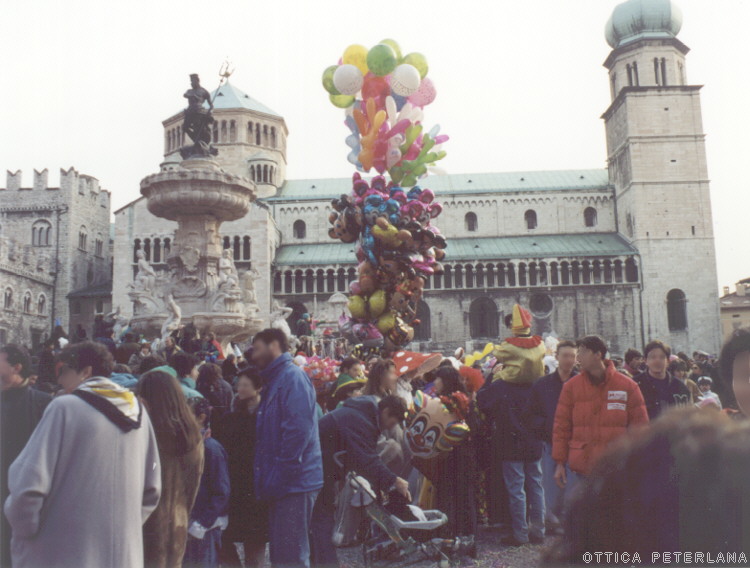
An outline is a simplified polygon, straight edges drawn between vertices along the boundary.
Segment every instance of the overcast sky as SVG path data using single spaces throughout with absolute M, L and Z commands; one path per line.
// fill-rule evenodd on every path
M 50 170 L 50 186 L 58 183 L 60 166 L 95 176 L 113 195 L 113 211 L 139 196 L 139 179 L 158 170 L 163 148 L 162 120 L 183 109 L 189 73 L 198 72 L 206 88 L 216 88 L 220 63 L 228 56 L 237 67 L 231 82 L 284 116 L 290 132 L 288 147 L 288 178 L 351 176 L 342 111 L 331 106 L 319 80 L 324 67 L 336 63 L 347 44 L 358 43 L 370 46 L 387 37 L 399 41 L 404 52 L 419 51 L 427 55 L 439 98 L 426 109 L 426 124 L 439 123 L 451 137 L 442 165 L 449 173 L 606 167 L 606 151 L 602 113 L 610 103 L 607 73 L 602 64 L 610 50 L 604 39 L 604 26 L 617 0 L 370 1 L 225 0 L 213 2 L 145 0 L 102 1 L 5 0 L 0 48 L 3 53 L 0 168 L 24 171 L 24 185 L 32 184 L 33 168 Z M 747 167 L 750 156 L 750 79 L 746 28 L 750 19 L 750 2 L 739 0 L 678 0 L 685 19 L 679 38 L 692 49 L 687 60 L 688 82 L 701 85 L 719 269 L 719 285 L 729 285 L 750 275 L 750 242 L 746 221 L 750 198 Z M 675 204 L 690 209 L 691 203 Z

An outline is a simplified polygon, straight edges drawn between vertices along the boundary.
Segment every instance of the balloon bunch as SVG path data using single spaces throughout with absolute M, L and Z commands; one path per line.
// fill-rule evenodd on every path
M 300 361 L 300 366 L 310 378 L 317 393 L 326 392 L 330 385 L 337 380 L 337 374 L 336 372 L 339 362 L 327 357 L 323 359 L 318 356 L 306 358 L 304 362 Z
M 428 63 L 421 53 L 412 53 L 402 56 L 399 45 L 393 40 L 386 39 L 370 49 L 360 45 L 352 45 L 346 48 L 338 65 L 329 66 L 323 73 L 322 82 L 334 106 L 345 109 L 345 123 L 351 133 L 345 140 L 351 150 L 347 159 L 360 171 L 369 172 L 373 169 L 380 174 L 388 172 L 392 181 L 405 187 L 411 187 L 447 154 L 440 148 L 448 139 L 448 135 L 441 135 L 439 125 L 426 132 L 423 125 L 423 108 L 436 98 L 436 88 L 428 76 Z
M 341 316 L 339 323 L 340 330 L 351 342 L 392 351 L 409 343 L 414 337 L 413 326 L 419 324 L 416 314 L 416 307 L 421 298 L 426 277 L 444 272 L 440 260 L 444 259 L 447 242 L 431 221 L 443 211 L 431 190 L 415 186 L 408 191 L 378 175 L 369 183 L 355 172 L 352 193 L 333 200 L 329 236 L 347 243 L 357 242 L 358 279 L 351 283 L 348 307 L 352 317 Z

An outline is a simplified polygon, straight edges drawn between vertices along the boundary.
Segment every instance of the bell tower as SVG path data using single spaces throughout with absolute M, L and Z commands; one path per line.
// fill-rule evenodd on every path
M 602 116 L 605 122 L 610 181 L 615 188 L 618 230 L 638 248 L 641 262 L 643 342 L 660 338 L 670 343 L 675 350 L 719 350 L 720 328 L 715 250 L 700 97 L 701 86 L 688 83 L 685 58 L 690 49 L 677 38 L 682 24 L 682 12 L 671 0 L 628 0 L 616 7 L 606 26 L 605 36 L 613 50 L 603 65 L 608 69 L 612 103 Z

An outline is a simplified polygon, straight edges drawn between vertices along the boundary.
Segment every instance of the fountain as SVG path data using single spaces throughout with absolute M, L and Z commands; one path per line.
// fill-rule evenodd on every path
M 128 294 L 134 303 L 134 316 L 131 321 L 132 328 L 150 337 L 157 335 L 163 338 L 182 325 L 191 324 L 202 333 L 212 331 L 223 346 L 232 341 L 243 341 L 263 328 L 263 320 L 259 318 L 253 283 L 258 274 L 251 271 L 240 276 L 229 251 L 223 250 L 220 229 L 222 222 L 244 218 L 257 196 L 255 182 L 224 172 L 212 158 L 218 151 L 210 145 L 211 110 L 213 106 L 209 93 L 201 87 L 197 75 L 191 75 L 192 88 L 184 94 L 190 103 L 185 112 L 183 130 L 194 143 L 181 149 L 182 161 L 178 167 L 147 176 L 141 182 L 141 194 L 146 197 L 149 211 L 160 218 L 176 221 L 178 225 L 167 261 L 169 274 L 158 274 L 139 250 L 137 274 Z M 222 82 L 230 75 L 225 66 L 222 72 Z

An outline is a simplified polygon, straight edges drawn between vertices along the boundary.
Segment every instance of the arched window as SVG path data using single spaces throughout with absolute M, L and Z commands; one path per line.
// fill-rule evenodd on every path
M 38 298 L 37 305 L 37 313 L 40 315 L 45 315 L 46 311 L 46 298 L 44 294 L 40 294 Z
M 219 124 L 218 122 L 214 122 L 212 130 L 212 142 L 215 143 L 219 142 Z
M 667 295 L 667 305 L 668 325 L 670 331 L 685 331 L 688 327 L 686 304 L 687 300 L 684 292 L 679 289 L 671 289 Z
M 236 124 L 234 120 L 230 120 L 229 131 L 229 141 L 232 142 L 237 142 Z
M 631 283 L 638 281 L 638 268 L 634 259 L 632 258 L 628 258 L 625 263 L 625 278 L 626 282 Z
M 247 129 L 247 140 L 248 144 L 253 142 L 253 124 L 252 122 L 248 122 Z
M 31 313 L 32 296 L 30 291 L 26 291 L 24 295 L 23 302 L 23 312 L 26 313 Z
M 13 293 L 12 289 L 9 287 L 5 289 L 4 296 L 4 309 L 9 310 L 13 308 Z
M 424 300 L 420 300 L 417 306 L 416 319 L 419 320 L 419 324 L 414 327 L 415 331 L 414 339 L 418 341 L 427 341 L 431 339 L 431 315 L 429 306 Z
M 261 144 L 261 130 L 260 125 L 256 125 L 255 137 L 255 141 L 256 145 L 260 146 Z
M 294 238 L 298 239 L 302 239 L 306 238 L 306 223 L 302 220 L 296 220 L 293 225 L 293 234 Z
M 45 220 L 37 220 L 32 226 L 32 246 L 47 246 L 51 244 L 50 240 L 51 232 L 51 226 L 49 222 Z
M 233 260 L 238 261 L 236 260 L 240 260 L 241 256 L 241 240 L 239 236 L 235 236 L 233 240 Z
M 268 136 L 269 134 L 267 125 L 263 125 L 263 144 L 268 147 L 269 143 Z
M 153 242 L 153 252 L 152 256 L 153 258 L 153 262 L 157 263 L 161 262 L 162 256 L 162 248 L 161 239 L 155 238 Z M 97 248 L 99 243 L 97 239 Z
M 274 293 L 281 293 L 282 291 L 282 277 L 281 272 L 276 272 L 274 275 L 274 280 L 273 287 Z
M 255 166 L 251 164 L 250 168 L 250 172 L 251 180 L 253 181 L 257 181 L 256 178 Z
M 587 207 L 584 212 L 584 221 L 586 227 L 595 227 L 597 224 L 597 210 L 592 207 Z
M 499 336 L 498 311 L 494 301 L 487 297 L 482 297 L 473 301 L 470 307 L 470 334 L 472 339 L 495 339 Z
M 251 241 L 249 236 L 244 236 L 243 239 L 242 252 L 242 256 L 243 260 L 250 260 L 251 256 Z
M 465 215 L 465 229 L 470 232 L 475 232 L 478 228 L 478 221 L 477 216 L 474 212 L 470 212 Z
M 79 239 L 78 248 L 83 251 L 87 251 L 87 230 L 85 226 L 81 226 L 79 233 Z
M 221 128 L 221 139 L 220 137 L 221 142 L 227 142 L 227 123 L 225 120 L 221 121 L 221 125 L 220 130 Z
M 276 131 L 275 127 L 271 127 L 271 145 L 274 149 L 277 146 Z
M 524 215 L 526 226 L 528 230 L 532 230 L 537 228 L 537 213 L 533 210 L 527 210 Z
M 297 322 L 301 319 L 303 314 L 309 313 L 305 305 L 300 302 L 289 302 L 285 307 L 292 308 L 292 312 L 286 320 L 292 332 L 296 334 L 297 330 Z

